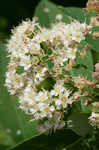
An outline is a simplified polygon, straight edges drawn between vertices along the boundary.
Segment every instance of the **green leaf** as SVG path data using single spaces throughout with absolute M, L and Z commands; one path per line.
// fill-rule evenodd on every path
M 49 46 L 46 45 L 46 42 L 43 42 L 39 45 L 41 45 L 41 47 L 45 54 L 50 55 L 52 54 L 52 49 L 47 47 Z
M 90 24 L 91 18 L 97 15 L 97 12 L 95 11 L 91 11 L 88 13 L 86 13 L 86 18 L 85 22 L 88 24 Z
M 20 75 L 20 74 L 24 73 L 24 67 L 20 66 L 18 66 L 16 70 L 16 73 Z
M 43 43 L 40 43 L 40 45 L 42 49 L 42 51 L 43 49 L 45 54 L 46 54 L 47 48 L 47 46 L 45 42 L 41 42 Z
M 90 70 L 83 67 L 79 67 L 81 68 L 72 68 L 71 73 L 72 76 L 77 76 L 81 75 L 85 77 L 86 78 L 88 79 L 86 80 L 92 81 L 93 79 L 92 75 L 92 71 L 90 71 Z
M 99 32 L 99 27 L 94 26 L 92 29 L 92 33 L 95 32 Z
M 37 88 L 38 88 L 38 90 L 39 92 L 42 88 L 49 91 L 51 90 L 56 82 L 52 77 L 48 77 L 44 80 L 43 80 Z
M 41 60 L 41 61 L 46 62 L 47 62 L 48 58 L 48 56 L 44 56 Z
M 76 112 L 72 112 L 70 116 L 69 115 L 68 120 L 71 120 L 72 122 L 72 124 L 69 128 L 77 134 L 81 136 L 84 136 L 88 134 L 91 130 L 91 129 L 88 123 L 88 119 L 89 115 L 85 114 L 81 114 Z
M 92 11 L 88 13 L 85 12 L 82 8 L 72 7 L 67 7 L 65 8 L 61 8 L 66 15 L 67 13 L 67 15 L 72 17 L 72 18 L 77 20 L 82 23 L 84 23 L 84 22 L 88 24 L 89 25 L 91 20 L 91 16 L 92 17 L 97 15 L 97 12 L 93 11 Z
M 64 83 L 64 87 L 68 89 L 73 92 L 74 92 L 78 89 L 75 87 L 75 83 L 71 80 L 70 80 L 66 83 Z
M 49 135 L 42 135 L 38 137 L 34 138 L 33 138 L 30 140 L 23 143 L 22 143 L 13 149 L 14 150 L 26 150 L 28 149 L 33 150 L 31 149 L 36 150 L 53 150 L 62 149 L 67 146 L 73 143 L 80 138 L 79 137 L 79 136 L 74 133 L 70 130 L 62 130 L 60 131 L 56 131 L 56 132 Z
M 86 41 L 85 40 L 81 40 L 79 44 L 78 43 L 78 47 L 77 47 L 79 51 L 82 51 L 85 45 L 86 45 Z
M 95 96 L 99 96 L 99 88 L 94 88 L 94 94 Z
M 14 143 L 17 144 L 21 142 L 25 139 L 30 139 L 28 138 L 34 137 L 38 135 L 39 135 L 36 129 L 38 124 L 39 123 L 35 122 L 30 123 L 29 120 L 33 118 L 27 115 L 19 109 L 19 104 L 17 102 L 17 98 L 13 96 L 11 96 L 8 92 L 6 87 L 4 87 L 5 79 L 5 73 L 7 70 L 7 66 L 9 59 L 8 61 L 7 55 L 8 55 L 6 50 L 2 43 L 0 43 L 0 124 L 3 128 L 6 133 L 2 133 L 4 134 L 8 133 L 9 139 L 8 144 L 13 147 Z M 7 142 L 5 137 L 5 139 L 0 143 L 2 145 Z M 11 143 L 10 137 L 14 142 Z
M 92 81 L 93 79 L 93 78 L 92 74 L 94 70 L 93 65 L 93 60 L 91 51 L 87 49 L 86 52 L 86 53 L 85 57 L 82 57 L 79 51 L 77 51 L 76 56 L 76 63 L 75 68 L 74 66 L 71 70 L 71 75 L 76 76 L 82 75 L 83 76 L 86 78 L 88 79 L 86 80 Z M 82 46 L 81 44 L 80 49 Z
M 90 48 L 97 52 L 99 52 L 99 39 L 94 39 L 90 33 L 86 38 L 86 42 L 87 42 Z
M 61 74 L 59 75 L 61 80 L 63 78 L 64 78 L 65 75 L 70 75 L 70 72 L 65 70 L 66 69 L 63 69 Z
M 37 7 L 35 11 L 35 16 L 38 17 L 38 21 L 42 27 L 43 26 L 49 28 L 51 24 L 56 22 L 56 16 L 57 14 L 61 14 L 63 17 L 62 16 L 62 21 L 66 23 L 71 23 L 71 21 L 70 17 L 68 17 L 65 13 L 64 15 L 63 11 L 59 8 L 53 3 L 47 0 L 41 0 L 41 1 Z
M 87 105 L 89 106 L 86 105 L 88 98 L 83 96 L 80 97 L 78 102 L 74 102 L 74 107 L 77 112 L 88 114 L 91 113 L 92 109 L 93 108 L 91 104 Z
M 89 94 L 93 95 L 94 89 L 94 88 L 90 86 L 91 87 L 87 86 L 84 86 L 86 87 L 83 87 L 82 91 L 83 93 L 86 92 L 91 93 Z
M 8 132 L 4 130 L 3 127 L 2 128 L 0 124 L 0 148 L 2 144 L 3 150 L 5 150 L 6 149 L 12 145 L 16 144 L 15 143 L 13 139 L 9 133 L 6 133 Z
M 76 65 L 83 65 L 88 69 L 93 72 L 93 60 L 92 55 L 90 50 L 86 50 L 86 55 L 83 59 L 79 52 L 77 54 L 76 61 Z
M 72 18 L 77 20 L 82 23 L 86 21 L 85 19 L 86 17 L 86 13 L 83 9 L 74 7 L 67 7 L 65 8 L 61 8 L 65 14 L 72 17 Z
M 54 64 L 53 60 L 49 59 L 46 63 L 48 69 L 51 70 L 53 69 L 54 65 Z
M 99 62 L 99 52 L 92 51 L 93 61 L 94 65 Z

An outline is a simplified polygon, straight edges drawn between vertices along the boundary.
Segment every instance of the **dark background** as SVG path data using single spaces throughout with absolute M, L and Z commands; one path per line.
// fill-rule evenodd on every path
M 12 27 L 17 25 L 22 20 L 26 18 L 32 18 L 34 12 L 37 5 L 40 1 L 41 0 L 1 0 L 0 3 L 0 36 L 2 39 L 6 37 L 7 34 L 8 36 L 10 32 Z M 59 5 L 68 6 L 85 7 L 87 0 L 50 0 L 53 2 Z

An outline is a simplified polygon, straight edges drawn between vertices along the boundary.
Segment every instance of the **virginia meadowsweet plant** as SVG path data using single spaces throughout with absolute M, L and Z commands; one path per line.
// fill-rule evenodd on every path
M 85 137 L 86 135 L 90 136 L 90 135 L 94 130 L 99 128 L 99 13 L 91 6 L 91 10 L 88 2 L 86 9 L 74 8 L 70 7 L 68 8 L 58 7 L 50 2 L 46 0 L 42 0 L 35 12 L 35 16 L 32 20 L 28 19 L 26 21 L 22 21 L 18 26 L 12 29 L 12 33 L 10 38 L 7 42 L 6 47 L 8 55 L 9 60 L 5 74 L 5 83 L 3 84 L 7 89 L 11 97 L 17 97 L 18 106 L 17 107 L 23 114 L 23 116 L 28 116 L 29 118 L 28 122 L 31 124 L 35 122 L 37 123 L 36 128 L 38 134 L 47 133 L 47 139 L 49 136 L 49 134 L 53 133 L 57 135 L 57 132 L 61 132 L 64 138 L 64 133 L 70 130 L 76 134 L 76 137 L 81 136 Z M 19 134 L 21 135 L 23 131 L 18 128 Z M 29 125 L 26 124 L 25 128 L 28 128 Z M 64 144 L 62 142 L 62 148 L 64 148 Z M 31 132 L 31 138 L 32 136 L 32 130 Z M 27 130 L 30 131 L 30 128 Z
M 86 33 L 91 33 L 92 26 L 85 24 L 87 23 L 82 23 L 82 24 L 75 20 L 73 20 L 71 24 L 67 24 L 60 21 L 52 25 L 50 29 L 43 28 L 34 20 L 28 20 L 22 22 L 19 26 L 12 30 L 12 34 L 11 38 L 8 42 L 7 47 L 9 53 L 10 61 L 8 66 L 8 70 L 6 73 L 6 79 L 5 84 L 12 95 L 16 94 L 19 100 L 20 108 L 26 113 L 32 116 L 33 120 L 42 120 L 45 129 L 53 128 L 54 130 L 63 128 L 66 124 L 65 115 L 68 114 L 68 110 L 72 107 L 72 102 L 79 102 L 81 98 L 85 98 L 85 106 L 87 101 L 92 102 L 91 92 L 83 89 L 87 88 L 95 88 L 95 83 L 93 79 L 89 82 L 88 78 L 82 75 L 78 75 L 76 78 L 72 73 L 72 68 L 77 65 L 77 60 L 78 54 L 80 56 L 79 61 L 84 58 L 88 59 L 86 55 L 87 55 L 88 50 L 85 46 L 81 51 L 78 47 L 80 43 L 84 41 L 86 37 Z M 99 116 L 92 113 L 92 115 L 89 119 L 91 119 L 92 125 L 96 125 L 96 119 L 92 119 Z

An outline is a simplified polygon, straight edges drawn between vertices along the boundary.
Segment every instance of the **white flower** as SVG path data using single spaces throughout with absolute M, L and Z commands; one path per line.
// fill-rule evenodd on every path
M 43 102 L 48 101 L 48 92 L 47 91 L 43 92 L 45 91 L 42 92 L 41 90 L 35 98 L 36 101 L 39 102 Z
M 73 48 L 69 48 L 67 51 L 67 57 L 70 59 L 75 59 L 76 58 L 76 54 L 77 48 L 71 49 Z
M 60 14 L 57 14 L 56 17 L 57 20 L 60 20 L 64 17 Z
M 58 99 L 55 99 L 56 108 L 59 110 L 62 108 L 67 108 L 69 103 L 70 105 L 74 102 L 73 101 L 70 97 L 69 99 L 70 92 L 66 90 L 65 89 L 64 93 L 62 93 L 60 94 Z
M 53 90 L 50 91 L 52 92 L 50 92 L 52 96 L 57 96 L 61 94 L 64 90 L 63 83 L 60 81 L 58 81 L 55 85 Z
M 99 113 L 92 112 L 91 116 L 89 118 L 89 122 L 92 126 L 97 127 L 99 128 Z
M 19 64 L 19 65 L 24 67 L 25 70 L 28 70 L 31 66 L 32 65 L 31 62 L 30 56 L 22 56 L 20 61 Z
M 54 112 L 55 111 L 55 107 L 53 106 L 51 106 L 50 109 L 51 112 Z
M 13 72 L 8 72 L 6 73 L 6 77 L 7 77 L 5 81 L 5 84 L 8 88 L 11 93 L 11 94 L 15 94 L 18 90 L 22 90 L 20 89 L 24 86 L 25 74 L 20 75 L 16 74 L 15 75 L 15 70 L 11 71 Z
M 32 41 L 31 39 L 31 44 L 30 42 L 28 46 L 30 53 L 30 54 L 35 55 L 36 54 L 40 54 L 40 43 L 39 45 L 36 41 Z
M 36 70 L 35 81 L 34 79 L 35 83 L 39 83 L 38 82 L 43 80 L 45 76 L 45 74 L 48 69 L 45 67 L 43 68 L 40 67 L 36 68 Z

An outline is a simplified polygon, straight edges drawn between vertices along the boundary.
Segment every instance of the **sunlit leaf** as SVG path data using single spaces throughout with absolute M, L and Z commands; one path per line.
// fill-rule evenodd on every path
M 86 13 L 83 9 L 74 7 L 67 7 L 65 8 L 61 8 L 65 14 L 72 17 L 72 18 L 77 20 L 81 22 L 81 23 L 85 22 Z
M 41 0 L 41 1 L 37 7 L 35 12 L 35 16 L 38 17 L 38 22 L 39 22 L 41 26 L 48 27 L 46 28 L 50 27 L 51 24 L 56 22 L 56 16 L 59 15 L 57 14 L 62 15 L 62 21 L 66 23 L 71 23 L 71 21 L 70 17 L 69 17 L 57 6 L 53 3 L 47 0 Z
M 93 71 L 93 62 L 92 55 L 90 50 L 86 50 L 86 56 L 83 58 L 78 51 L 78 54 L 77 52 L 76 65 L 83 65 L 88 69 L 91 71 Z
M 86 50 L 86 55 L 83 57 L 78 50 L 78 53 L 77 51 L 76 58 L 76 63 L 75 68 L 74 66 L 71 70 L 71 74 L 74 76 L 79 76 L 79 75 L 83 76 L 89 80 L 90 81 L 94 80 L 93 79 L 93 77 L 92 73 L 94 68 L 93 67 L 93 60 L 92 55 L 90 50 Z
M 86 38 L 86 40 L 90 48 L 97 52 L 99 52 L 99 39 L 94 39 L 90 33 Z

